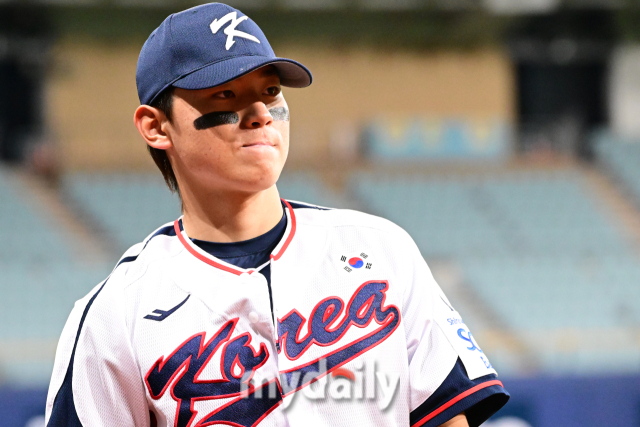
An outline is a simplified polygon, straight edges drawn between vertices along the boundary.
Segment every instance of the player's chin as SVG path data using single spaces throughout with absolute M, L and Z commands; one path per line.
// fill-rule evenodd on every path
M 269 188 L 275 184 L 284 166 L 284 160 L 280 155 L 272 157 L 265 157 L 245 162 L 239 172 L 238 180 L 243 182 L 247 188 L 251 188 L 254 191 L 260 191 Z
M 267 190 L 275 185 L 277 178 L 275 178 L 271 175 L 263 175 L 259 176 L 255 175 L 250 179 L 246 179 L 239 183 L 237 182 L 235 183 L 240 191 L 249 194 L 256 194 Z

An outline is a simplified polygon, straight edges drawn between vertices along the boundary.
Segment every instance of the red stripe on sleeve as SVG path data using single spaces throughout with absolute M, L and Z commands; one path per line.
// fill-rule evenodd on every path
M 450 400 L 435 410 L 428 414 L 419 421 L 411 426 L 413 427 L 419 427 L 421 426 L 458 402 L 467 397 L 480 390 L 494 385 L 498 385 L 504 387 L 500 380 L 491 380 L 493 381 L 488 381 L 475 386 L 469 389 Z

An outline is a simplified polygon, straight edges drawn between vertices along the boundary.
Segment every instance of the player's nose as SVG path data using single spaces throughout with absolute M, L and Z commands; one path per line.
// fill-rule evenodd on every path
M 268 109 L 264 103 L 259 101 L 255 102 L 246 108 L 242 117 L 242 121 L 241 123 L 243 127 L 256 129 L 270 124 L 273 122 L 273 118 Z

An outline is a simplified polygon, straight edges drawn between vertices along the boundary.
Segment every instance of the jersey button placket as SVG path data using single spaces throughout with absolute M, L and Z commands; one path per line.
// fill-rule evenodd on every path
M 273 293 L 272 288 L 270 290 L 268 281 L 263 275 L 259 273 L 255 273 L 257 278 L 260 280 L 262 287 L 266 289 L 269 294 L 270 302 L 269 300 L 270 308 L 273 302 L 273 311 L 271 312 L 271 316 L 273 320 L 272 323 L 272 335 L 274 344 L 277 346 L 278 335 L 277 330 L 277 316 L 275 306 L 275 301 L 273 297 Z
M 278 336 L 277 331 L 277 316 L 275 306 L 275 301 L 273 297 L 273 291 L 269 289 L 269 285 L 266 278 L 261 274 L 257 274 L 260 279 L 262 286 L 266 289 L 269 294 L 270 302 L 269 301 L 270 307 L 273 302 L 273 310 L 271 314 L 273 321 L 272 323 L 273 339 L 274 344 L 277 345 Z

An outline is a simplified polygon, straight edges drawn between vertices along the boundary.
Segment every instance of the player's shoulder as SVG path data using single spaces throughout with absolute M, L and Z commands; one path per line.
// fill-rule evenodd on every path
M 315 205 L 303 202 L 286 200 L 293 209 L 300 223 L 311 225 L 320 225 L 330 227 L 343 227 L 366 228 L 400 236 L 408 236 L 407 232 L 401 227 L 388 219 L 360 211 L 351 209 L 334 208 Z
M 352 241 L 358 241 L 362 243 L 379 247 L 385 247 L 406 256 L 411 255 L 410 259 L 421 258 L 420 251 L 411 236 L 401 227 L 388 219 L 367 213 L 351 209 L 336 209 L 299 202 L 287 201 L 293 208 L 297 224 L 300 228 L 307 227 L 322 227 L 336 239 Z
M 142 277 L 152 264 L 162 265 L 168 258 L 172 257 L 182 249 L 181 245 L 176 245 L 177 239 L 173 223 L 167 223 L 156 229 L 142 241 L 130 247 L 120 258 L 107 277 L 82 299 L 77 302 L 82 305 L 88 304 L 94 296 L 101 295 L 100 301 L 105 301 L 101 304 L 111 304 L 122 300 L 123 294 L 128 287 Z

